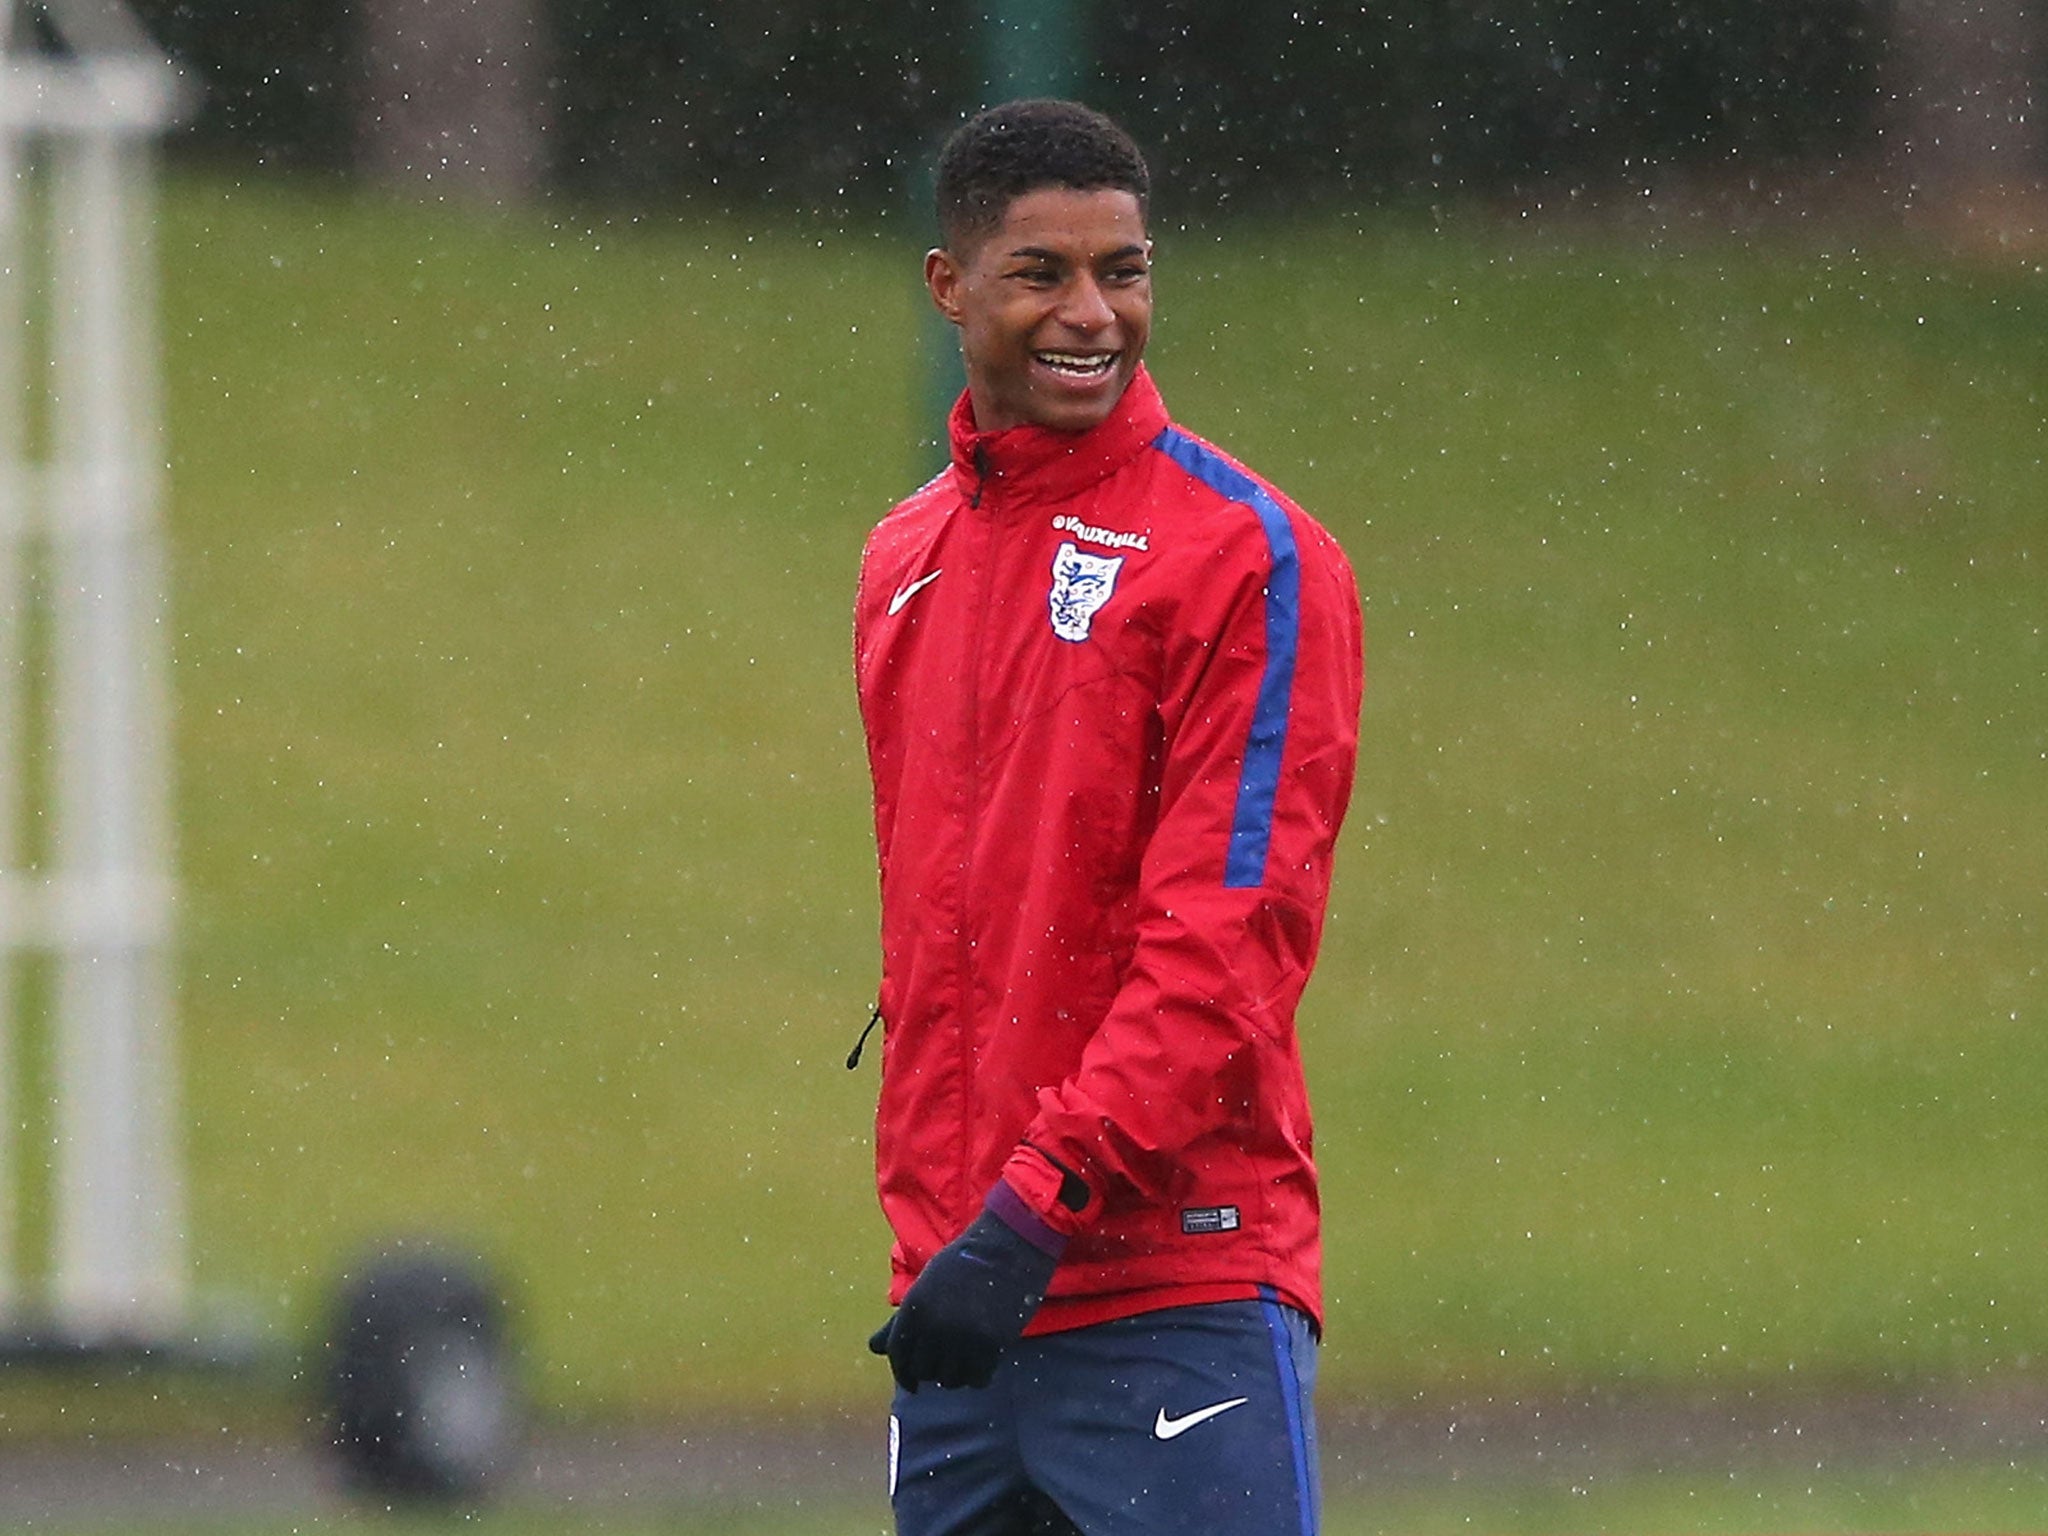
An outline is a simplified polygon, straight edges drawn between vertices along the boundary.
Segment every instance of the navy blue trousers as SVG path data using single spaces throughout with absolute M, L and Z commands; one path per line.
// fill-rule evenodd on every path
M 896 1391 L 890 1427 L 890 1486 L 898 1536 L 1254 1536 L 1318 1536 L 1319 1480 L 1312 1399 L 1318 1345 L 1309 1319 L 1275 1299 L 1176 1308 L 1024 1341 L 1007 1354 L 986 1389 Z

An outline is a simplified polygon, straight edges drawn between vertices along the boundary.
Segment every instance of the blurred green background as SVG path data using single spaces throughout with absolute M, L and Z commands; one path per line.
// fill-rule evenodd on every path
M 1334 1536 L 1439 1536 L 1478 1529 L 1510 1536 L 1581 1536 L 1588 1532 L 1688 1531 L 1710 1536 L 1780 1536 L 1784 1531 L 1838 1532 L 2035 1530 L 2042 1492 L 2039 1473 L 2010 1467 L 1990 1470 L 1829 1470 L 1825 1476 L 1784 1472 L 1695 1479 L 1588 1478 L 1542 1486 L 1491 1483 L 1426 1491 L 1408 1486 L 1328 1499 L 1321 1528 Z M 885 1536 L 891 1527 L 878 1495 L 865 1504 L 794 1499 L 770 1504 L 651 1510 L 618 1505 L 478 1512 L 330 1508 L 280 1518 L 257 1516 L 199 1519 L 168 1511 L 143 1520 L 60 1520 L 35 1526 L 53 1536 L 247 1536 L 373 1530 L 384 1536 L 440 1536 L 456 1529 L 491 1536 L 559 1536 L 602 1532 L 612 1536 Z
M 135 0 L 194 93 L 157 210 L 177 731 L 182 1069 L 198 1329 L 253 1327 L 276 1348 L 258 1373 L 8 1372 L 0 1405 L 7 1510 L 56 1488 L 44 1529 L 778 1532 L 881 1529 L 881 1491 L 821 1471 L 877 1419 L 886 1245 L 869 1170 L 875 1065 L 843 1069 L 875 989 L 873 849 L 848 657 L 852 576 L 866 529 L 931 467 L 918 188 L 936 136 L 979 101 L 1040 88 L 1081 93 L 1131 124 L 1159 171 L 1156 372 L 1179 419 L 1249 460 L 1325 520 L 1353 555 L 1369 618 L 1364 753 L 1322 960 L 1302 1015 L 1326 1175 L 1329 1321 L 1323 1388 L 1332 1532 L 2032 1530 L 2042 1508 L 2048 851 L 2043 304 L 2048 198 L 2039 23 L 2017 6 L 1902 6 L 1882 0 L 1501 0 L 1471 8 L 999 0 L 975 7 L 647 6 L 635 0 Z M 636 1447 L 657 1476 L 611 1505 L 516 1484 L 498 1509 L 401 1513 L 307 1491 L 321 1339 L 339 1277 L 394 1238 L 473 1250 L 501 1276 L 543 1447 Z M 15 1046 L 21 1242 L 33 1267 L 48 1245 L 49 1042 L 32 1026 Z M 220 1506 L 119 1497 L 129 1472 L 176 1464 L 195 1488 L 279 1445 L 285 1471 Z M 30 611 L 30 703 L 47 702 L 48 605 Z M 7 999 L 38 1020 L 53 978 L 34 958 Z M 8 41 L 56 43 L 55 8 L 26 7 Z
M 1614 1384 L 1685 1389 L 2018 1380 L 2048 1351 L 2041 1269 L 2048 1047 L 2044 1040 L 2044 394 L 2039 270 L 1841 232 L 1752 240 L 1391 210 L 1161 228 L 1154 368 L 1179 419 L 1251 461 L 1319 515 L 1351 550 L 1367 606 L 1369 680 L 1361 770 L 1321 967 L 1303 1012 L 1329 1206 L 1327 1399 L 1433 1399 Z M 182 171 L 161 202 L 192 1228 L 200 1285 L 291 1339 L 317 1328 L 335 1273 L 390 1233 L 447 1233 L 503 1267 L 538 1407 L 553 1417 L 824 1412 L 873 1401 L 887 1244 L 870 1189 L 873 1066 L 843 1070 L 875 986 L 873 865 L 848 658 L 850 582 L 864 531 L 917 479 L 917 233 L 880 221 L 541 206 L 486 217 L 295 181 Z

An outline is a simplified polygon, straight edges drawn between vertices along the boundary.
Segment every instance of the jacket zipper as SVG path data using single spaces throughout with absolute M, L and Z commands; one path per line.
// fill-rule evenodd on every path
M 846 1070 L 852 1071 L 857 1068 L 867 1041 L 875 1028 L 882 1023 L 882 1012 L 878 1001 L 867 1023 L 845 1061 Z
M 974 1108 L 971 1098 L 975 1074 L 975 990 L 972 921 L 973 868 L 978 834 L 981 788 L 979 748 L 979 683 L 993 561 L 989 524 L 977 519 L 973 529 L 980 546 L 975 564 L 979 583 L 971 611 L 965 672 L 965 786 L 966 798 L 959 906 L 959 961 L 961 989 L 958 1023 L 961 1123 L 957 1143 L 961 1155 L 959 1189 L 963 1206 L 975 1196 L 968 1184 L 972 1173 L 972 1139 L 967 1133 Z M 978 480 L 969 508 L 978 511 L 987 485 L 988 469 L 986 446 L 978 443 L 973 454 Z

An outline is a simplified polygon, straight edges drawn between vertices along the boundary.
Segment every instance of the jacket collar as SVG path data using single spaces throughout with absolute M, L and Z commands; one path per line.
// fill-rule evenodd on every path
M 1061 432 L 1030 424 L 987 433 L 976 429 L 970 398 L 963 391 L 949 417 L 953 478 L 963 497 L 987 511 L 1070 498 L 1110 475 L 1144 450 L 1168 424 L 1167 411 L 1148 371 L 1141 365 L 1108 417 L 1095 427 L 1079 433 Z

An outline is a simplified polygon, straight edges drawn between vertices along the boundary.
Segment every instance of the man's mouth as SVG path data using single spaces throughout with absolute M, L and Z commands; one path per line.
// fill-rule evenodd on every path
M 1039 351 L 1034 354 L 1036 360 L 1056 373 L 1079 380 L 1093 379 L 1105 376 L 1113 370 L 1120 355 L 1118 352 L 1093 352 Z

